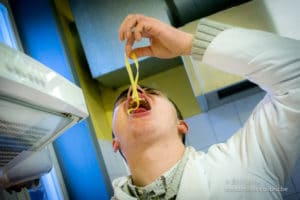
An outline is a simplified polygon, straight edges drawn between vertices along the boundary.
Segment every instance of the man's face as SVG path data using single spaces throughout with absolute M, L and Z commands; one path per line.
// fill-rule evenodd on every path
M 177 130 L 176 126 L 178 122 L 176 111 L 174 107 L 167 97 L 160 92 L 156 90 L 144 88 L 139 90 L 139 96 L 141 99 L 139 108 L 138 108 L 130 113 L 128 113 L 128 109 L 134 107 L 129 90 L 129 94 L 125 95 L 116 102 L 113 117 L 113 122 L 112 126 L 116 139 L 120 144 L 121 148 L 128 148 L 125 146 L 130 146 L 142 143 L 146 144 L 150 144 L 157 140 L 168 139 L 170 132 L 175 137 Z

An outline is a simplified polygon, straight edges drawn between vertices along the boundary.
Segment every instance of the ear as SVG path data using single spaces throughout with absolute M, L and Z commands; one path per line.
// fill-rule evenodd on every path
M 113 149 L 115 153 L 120 149 L 120 144 L 118 140 L 117 139 L 113 139 L 112 144 Z
M 178 132 L 183 134 L 187 134 L 189 129 L 188 124 L 183 120 L 179 120 L 178 124 L 177 125 Z

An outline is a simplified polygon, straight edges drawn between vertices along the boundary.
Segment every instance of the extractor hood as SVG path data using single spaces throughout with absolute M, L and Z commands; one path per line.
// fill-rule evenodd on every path
M 49 171 L 49 161 L 47 154 L 43 154 L 46 145 L 50 143 L 67 129 L 89 116 L 87 110 L 82 91 L 81 89 L 66 79 L 47 67 L 21 52 L 0 43 L 0 188 L 5 187 L 38 177 L 47 170 Z M 40 155 L 39 162 L 29 161 Z M 44 169 L 37 169 L 37 166 L 44 167 Z

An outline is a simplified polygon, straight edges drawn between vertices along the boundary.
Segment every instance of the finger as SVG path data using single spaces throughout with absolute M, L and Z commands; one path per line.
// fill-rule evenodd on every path
M 130 52 L 132 51 L 132 47 L 135 41 L 134 35 L 133 35 L 126 41 L 125 48 L 125 52 L 127 57 L 130 57 Z
M 138 24 L 136 26 L 134 31 L 135 37 L 136 40 L 139 41 L 142 39 L 144 30 L 144 25 L 143 20 L 140 20 Z
M 137 23 L 137 16 L 135 15 L 128 15 L 125 19 L 120 26 L 119 32 L 119 36 L 120 40 L 122 40 L 130 38 L 132 34 L 132 31 L 135 27 Z
M 127 27 L 127 25 L 125 24 L 120 28 L 119 33 L 119 39 L 122 41 L 127 39 L 131 37 L 133 33 L 134 28 Z
M 128 21 L 130 21 L 132 17 L 132 15 L 128 15 L 123 21 L 120 26 L 119 29 L 119 37 L 121 41 L 125 39 L 125 34 L 127 27 Z

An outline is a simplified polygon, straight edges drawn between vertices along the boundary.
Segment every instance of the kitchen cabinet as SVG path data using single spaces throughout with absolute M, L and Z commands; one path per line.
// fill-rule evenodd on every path
M 168 16 L 168 10 L 164 0 L 154 0 L 150 1 L 144 0 L 124 0 L 120 1 L 114 0 L 90 0 L 86 1 L 78 0 L 70 0 L 71 8 L 83 47 L 92 76 L 104 85 L 116 88 L 125 84 L 129 83 L 127 73 L 125 69 L 124 53 L 124 42 L 119 42 L 118 32 L 119 26 L 125 17 L 129 14 L 136 13 L 140 13 L 157 18 L 169 24 L 171 23 Z M 141 67 L 140 74 L 141 79 L 165 70 L 182 65 L 182 61 L 180 57 L 172 59 L 160 59 L 147 57 L 139 60 L 140 66 Z M 148 40 L 143 40 L 136 46 L 143 46 L 148 44 Z

